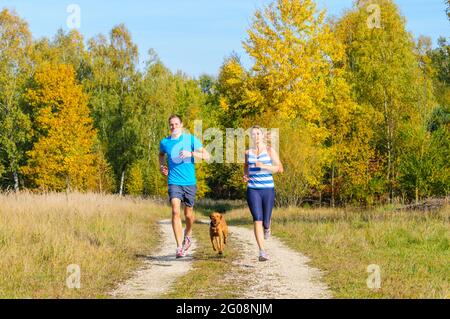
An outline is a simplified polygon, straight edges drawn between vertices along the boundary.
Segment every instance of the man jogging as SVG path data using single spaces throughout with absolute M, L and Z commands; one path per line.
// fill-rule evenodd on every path
M 194 222 L 194 214 L 193 209 L 197 190 L 196 181 L 194 158 L 208 161 L 210 156 L 201 143 L 196 137 L 188 133 L 183 132 L 183 125 L 181 117 L 177 115 L 172 115 L 169 119 L 169 123 L 171 135 L 163 139 L 160 143 L 159 163 L 161 172 L 164 176 L 168 176 L 168 192 L 172 210 L 172 225 L 177 245 L 176 256 L 178 258 L 184 257 L 191 244 L 192 226 Z M 184 202 L 184 213 L 186 221 L 186 227 L 183 235 L 181 216 L 181 203 Z M 165 155 L 167 155 L 168 166 L 165 165 Z

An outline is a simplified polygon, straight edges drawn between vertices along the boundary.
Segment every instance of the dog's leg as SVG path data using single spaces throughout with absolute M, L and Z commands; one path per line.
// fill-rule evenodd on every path
M 219 238 L 220 237 L 216 236 L 214 238 L 214 243 L 215 249 L 213 250 L 218 251 L 220 252 L 220 245 Z
M 224 249 L 223 240 L 223 234 L 221 231 L 219 234 L 219 254 L 222 254 Z

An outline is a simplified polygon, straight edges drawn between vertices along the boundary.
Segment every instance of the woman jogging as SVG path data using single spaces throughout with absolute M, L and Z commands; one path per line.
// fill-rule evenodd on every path
M 254 230 L 255 236 L 259 249 L 259 261 L 265 261 L 269 259 L 264 247 L 264 239 L 270 238 L 270 227 L 272 211 L 274 205 L 275 193 L 275 186 L 272 174 L 283 172 L 283 167 L 281 162 L 277 153 L 273 148 L 266 145 L 264 135 L 262 129 L 258 126 L 253 126 L 251 130 L 251 147 L 245 153 L 244 180 L 247 184 L 247 200 L 254 222 Z

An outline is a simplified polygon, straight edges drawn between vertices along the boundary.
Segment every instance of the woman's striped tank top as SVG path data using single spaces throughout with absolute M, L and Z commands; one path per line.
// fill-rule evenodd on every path
M 252 150 L 248 150 L 247 161 L 249 168 L 249 180 L 247 186 L 249 188 L 257 189 L 268 188 L 274 188 L 274 183 L 273 176 L 271 172 L 260 168 L 255 166 L 257 160 L 259 162 L 266 165 L 272 165 L 272 161 L 267 151 L 265 149 L 258 157 Z

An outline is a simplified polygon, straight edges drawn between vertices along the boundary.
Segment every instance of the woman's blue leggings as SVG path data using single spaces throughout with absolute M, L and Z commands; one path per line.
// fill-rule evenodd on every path
M 265 188 L 261 189 L 247 188 L 247 200 L 251 213 L 253 217 L 253 221 L 263 221 L 263 225 L 265 229 L 270 229 L 270 224 L 273 206 L 274 206 L 275 192 L 274 188 Z

